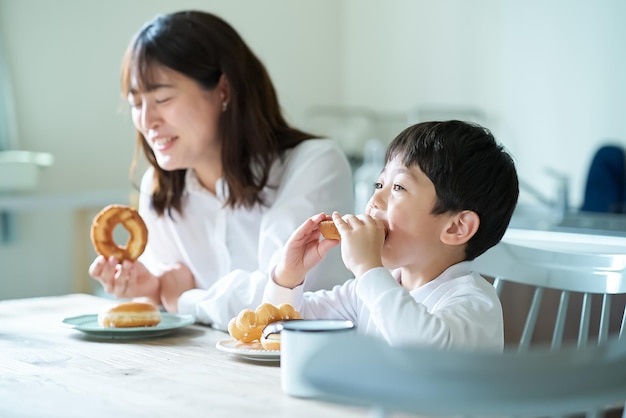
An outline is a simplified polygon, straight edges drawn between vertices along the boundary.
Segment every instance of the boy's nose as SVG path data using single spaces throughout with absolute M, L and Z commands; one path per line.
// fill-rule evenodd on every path
M 373 194 L 369 201 L 368 206 L 373 209 L 385 210 L 384 209 L 384 200 L 381 195 L 383 194 L 378 190 L 373 193 Z

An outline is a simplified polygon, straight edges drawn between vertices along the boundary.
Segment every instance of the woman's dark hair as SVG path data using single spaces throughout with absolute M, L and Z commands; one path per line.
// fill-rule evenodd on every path
M 417 124 L 406 129 L 397 136 L 388 147 L 386 154 L 386 162 L 399 157 L 404 165 L 408 167 L 417 165 L 434 184 L 437 197 L 432 213 L 436 215 L 449 212 L 453 213 L 468 210 L 476 212 L 480 219 L 479 227 L 475 235 L 470 239 L 466 248 L 466 260 L 473 260 L 500 241 L 507 228 L 518 200 L 519 190 L 518 179 L 514 163 L 510 155 L 498 144 L 489 130 L 478 125 L 454 120 L 442 122 L 426 122 Z
M 224 178 L 228 186 L 226 206 L 235 207 L 242 206 L 249 207 L 265 203 L 261 192 L 267 184 L 270 169 L 275 159 L 280 157 L 283 151 L 315 136 L 290 127 L 282 116 L 274 87 L 264 66 L 230 25 L 215 15 L 199 11 L 183 11 L 157 17 L 143 26 L 130 43 L 123 60 L 121 87 L 123 97 L 127 96 L 131 88 L 131 80 L 136 78 L 140 88 L 151 84 L 152 70 L 157 66 L 165 66 L 194 80 L 204 89 L 211 90 L 215 88 L 222 74 L 226 76 L 230 87 L 228 109 L 221 114 L 218 130 L 218 137 L 222 142 L 222 161 Z M 174 209 L 181 213 L 186 170 L 165 171 L 158 166 L 153 152 L 142 134 L 137 132 L 138 140 L 148 161 L 154 168 L 154 187 L 152 193 L 152 206 L 160 216 Z M 136 154 L 132 167 L 137 163 Z

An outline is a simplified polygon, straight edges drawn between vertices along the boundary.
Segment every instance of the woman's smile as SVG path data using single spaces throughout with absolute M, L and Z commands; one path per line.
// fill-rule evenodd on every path
M 171 148 L 174 144 L 178 137 L 156 137 L 151 139 L 153 150 L 160 152 L 165 152 Z

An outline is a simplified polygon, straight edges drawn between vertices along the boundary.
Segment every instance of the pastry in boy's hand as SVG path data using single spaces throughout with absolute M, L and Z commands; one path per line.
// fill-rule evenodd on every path
M 323 237 L 327 239 L 331 239 L 340 240 L 341 237 L 335 225 L 333 220 L 323 220 L 319 224 L 320 231 Z

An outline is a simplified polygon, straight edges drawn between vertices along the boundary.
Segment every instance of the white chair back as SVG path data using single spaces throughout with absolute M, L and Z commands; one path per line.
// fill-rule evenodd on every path
M 580 348 L 570 345 L 564 346 L 556 352 L 548 348 L 537 348 L 521 353 L 508 349 L 504 353 L 392 347 L 383 341 L 359 335 L 338 338 L 321 349 L 310 359 L 305 377 L 320 392 L 322 400 L 366 407 L 376 411 L 397 411 L 425 416 L 514 416 L 519 417 L 575 414 L 598 410 L 626 399 L 626 344 L 613 336 L 601 345 Z
M 518 345 L 520 351 L 528 350 L 534 340 L 538 324 L 543 328 L 551 327 L 551 348 L 557 350 L 563 342 L 566 322 L 577 325 L 577 344 L 580 349 L 594 338 L 601 344 L 613 333 L 624 334 L 624 298 L 617 295 L 626 295 L 626 248 L 613 247 L 573 246 L 571 242 L 563 249 L 538 242 L 534 248 L 530 241 L 525 242 L 511 238 L 504 240 L 474 261 L 473 270 L 492 278 L 506 312 L 509 304 L 514 304 L 518 315 L 523 315 L 525 319 Z M 540 314 L 552 308 L 544 296 L 546 292 L 555 292 L 558 296 L 555 319 Z M 526 313 L 520 311 L 518 299 L 529 292 L 533 295 Z M 522 285 L 516 293 L 504 298 L 503 293 L 510 284 Z M 600 303 L 599 309 L 592 310 L 593 300 Z M 580 305 L 576 310 L 571 307 L 579 301 Z M 505 318 L 505 335 L 509 328 Z M 598 316 L 597 323 L 591 322 Z

